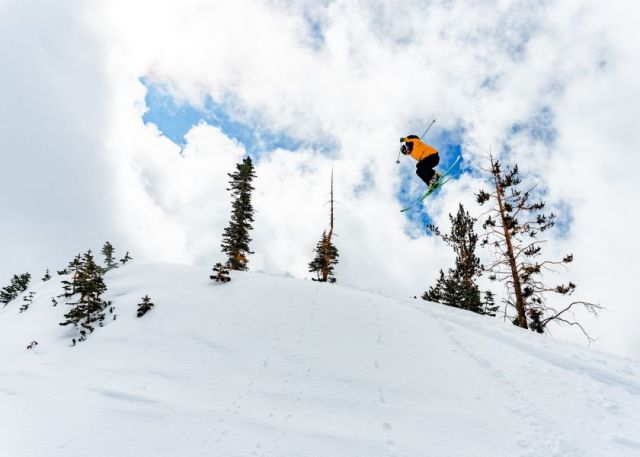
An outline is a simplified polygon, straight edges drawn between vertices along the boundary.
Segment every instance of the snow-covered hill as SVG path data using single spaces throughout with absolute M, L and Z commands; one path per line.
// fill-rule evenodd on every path
M 174 265 L 136 263 L 107 273 L 106 280 L 118 317 L 74 347 L 70 347 L 71 328 L 58 326 L 69 306 L 52 306 L 51 297 L 60 293 L 59 278 L 33 286 L 37 297 L 28 311 L 19 315 L 16 302 L 0 311 L 0 457 L 207 456 L 348 456 L 599 457 L 640 455 L 640 364 L 523 331 L 503 322 L 416 300 L 400 301 L 343 287 L 253 273 L 234 273 L 232 283 L 217 285 L 208 279 L 209 269 Z M 148 293 L 157 306 L 141 319 L 136 318 L 136 304 Z M 33 339 L 39 343 L 35 350 L 24 349 Z

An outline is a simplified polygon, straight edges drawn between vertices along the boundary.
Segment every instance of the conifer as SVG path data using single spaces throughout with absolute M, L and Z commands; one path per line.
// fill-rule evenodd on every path
M 214 265 L 213 270 L 214 274 L 210 275 L 210 279 L 214 280 L 217 282 L 221 282 L 223 283 L 231 281 L 228 268 L 223 265 L 223 264 L 219 262 Z
M 429 290 L 424 292 L 421 298 L 425 300 L 437 303 L 443 304 L 444 300 L 443 301 L 444 293 L 444 289 L 447 283 L 447 278 L 444 273 L 441 268 L 440 273 L 435 285 L 430 287 Z
M 141 318 L 143 316 L 155 306 L 154 303 L 152 303 L 150 298 L 147 293 L 142 299 L 142 302 L 138 304 L 137 315 L 138 318 Z
M 60 296 L 70 297 L 76 293 L 75 286 L 76 282 L 81 266 L 81 256 L 79 253 L 68 265 L 63 271 L 65 272 L 64 275 L 71 275 L 70 279 L 63 279 L 61 282 L 63 286 L 63 294 Z
M 87 251 L 79 262 L 77 271 L 73 278 L 71 286 L 73 291 L 73 296 L 78 295 L 78 300 L 75 302 L 66 303 L 74 307 L 65 315 L 66 320 L 59 324 L 63 326 L 72 325 L 79 330 L 80 336 L 78 341 L 85 341 L 88 335 L 94 331 L 94 325 L 102 326 L 105 318 L 105 312 L 108 308 L 110 312 L 114 312 L 110 302 L 104 301 L 101 296 L 107 289 L 102 277 L 103 270 L 100 266 L 96 264 L 91 251 Z M 75 345 L 75 338 L 73 342 Z
M 50 274 L 49 269 L 47 269 L 44 276 L 43 275 L 42 281 L 45 282 L 50 280 L 51 279 L 51 275 Z
M 22 293 L 26 291 L 29 285 L 31 277 L 30 273 L 25 273 L 20 275 L 13 275 L 9 285 L 0 290 L 0 302 L 5 306 L 10 302 L 16 298 Z
M 495 316 L 498 309 L 499 309 L 499 305 L 495 305 L 495 300 L 493 292 L 489 291 L 485 291 L 485 296 L 483 302 L 484 310 L 483 314 L 486 314 L 490 316 Z
M 120 263 L 123 265 L 127 263 L 129 261 L 134 259 L 130 256 L 130 254 L 128 250 L 125 255 L 121 260 L 120 258 Z
M 28 294 L 23 297 L 23 303 L 21 307 L 19 308 L 19 312 L 21 313 L 27 310 L 33 302 L 34 297 L 36 292 L 32 291 L 31 290 Z
M 248 262 L 247 255 L 253 253 L 250 249 L 249 244 L 251 240 L 249 233 L 252 228 L 254 210 L 251 201 L 251 193 L 254 189 L 251 184 L 252 180 L 256 177 L 253 164 L 250 157 L 246 157 L 242 163 L 236 164 L 236 171 L 227 175 L 231 178 L 229 182 L 231 194 L 233 198 L 231 219 L 228 226 L 224 229 L 221 248 L 228 258 L 226 263 L 227 267 L 233 270 L 248 270 Z
M 27 289 L 29 285 L 31 278 L 31 274 L 29 273 L 23 273 L 17 277 L 17 279 L 15 282 L 15 287 L 19 294 L 25 292 Z
M 114 254 L 115 250 L 112 244 L 108 240 L 103 246 L 101 252 L 104 255 L 106 264 L 105 268 L 105 272 L 118 267 L 118 263 L 114 260 Z
M 331 242 L 325 230 L 321 239 L 317 244 L 315 250 L 316 256 L 309 264 L 309 271 L 316 273 L 317 277 L 311 280 L 322 282 L 328 282 L 332 283 L 336 282 L 336 278 L 333 277 L 334 271 L 334 265 L 338 263 L 338 258 L 339 254 L 337 249 Z
M 442 234 L 436 226 L 430 226 L 431 230 L 453 249 L 456 255 L 455 268 L 449 268 L 447 275 L 440 269 L 440 275 L 435 285 L 422 295 L 422 299 L 464 309 L 481 314 L 485 314 L 485 305 L 482 300 L 477 280 L 482 273 L 482 266 L 478 257 L 475 253 L 478 237 L 474 230 L 475 220 L 464 208 L 460 203 L 456 217 L 449 213 L 451 225 L 450 234 Z
M 315 281 L 335 283 L 336 279 L 334 276 L 334 267 L 338 262 L 339 253 L 332 241 L 334 230 L 334 205 L 333 168 L 331 175 L 330 198 L 330 211 L 329 232 L 324 231 L 320 240 L 317 244 L 315 250 L 315 258 L 309 264 L 309 272 L 316 273 L 317 277 L 312 279 Z

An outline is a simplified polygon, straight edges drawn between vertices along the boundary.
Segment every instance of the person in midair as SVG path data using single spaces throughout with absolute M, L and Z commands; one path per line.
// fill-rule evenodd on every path
M 433 184 L 440 176 L 434 169 L 439 163 L 439 151 L 433 147 L 425 143 L 416 135 L 410 135 L 399 140 L 402 144 L 400 150 L 403 155 L 409 155 L 417 161 L 416 170 L 416 174 L 429 186 Z

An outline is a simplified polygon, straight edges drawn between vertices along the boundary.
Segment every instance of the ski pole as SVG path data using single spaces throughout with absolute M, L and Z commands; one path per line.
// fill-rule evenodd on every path
M 434 118 L 425 131 L 420 137 L 420 139 L 422 139 L 430 129 L 432 126 L 436 121 Z M 396 159 L 396 164 L 399 164 L 400 162 L 399 157 L 400 159 L 400 150 L 398 153 L 397 161 Z
M 430 129 L 432 126 L 436 121 L 436 119 L 433 119 L 431 123 L 429 125 L 425 131 L 420 137 L 420 139 L 422 139 Z

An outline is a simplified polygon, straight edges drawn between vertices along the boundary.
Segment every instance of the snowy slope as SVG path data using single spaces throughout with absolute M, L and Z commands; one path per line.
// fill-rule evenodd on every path
M 509 324 L 417 300 L 403 302 L 344 287 L 251 273 L 237 273 L 230 284 L 218 285 L 208 279 L 209 269 L 172 265 L 135 263 L 107 274 L 106 281 L 119 317 L 75 347 L 70 347 L 71 328 L 58 326 L 68 306 L 51 307 L 51 297 L 60 293 L 59 278 L 35 285 L 36 300 L 28 311 L 19 315 L 15 301 L 0 312 L 0 457 L 213 456 L 485 456 L 489 457 L 610 456 L 640 456 L 640 364 L 519 330 Z M 135 317 L 136 305 L 147 292 L 157 306 L 140 320 Z M 24 349 L 34 339 L 40 343 L 34 352 Z

